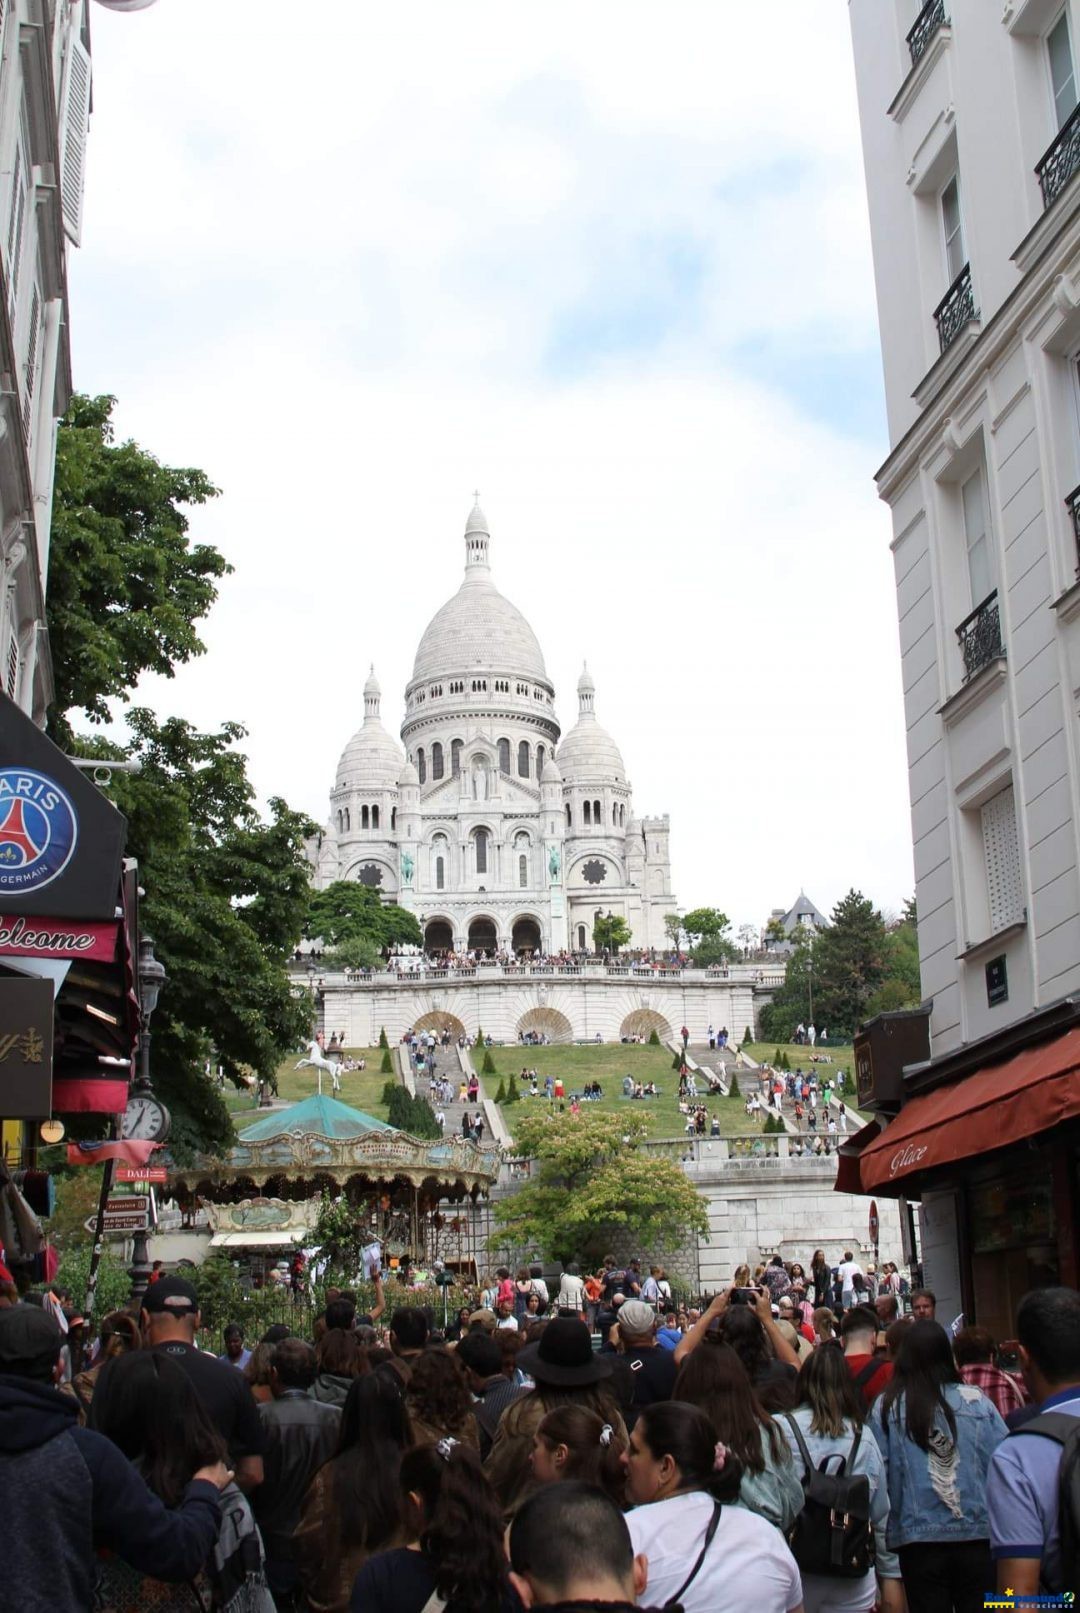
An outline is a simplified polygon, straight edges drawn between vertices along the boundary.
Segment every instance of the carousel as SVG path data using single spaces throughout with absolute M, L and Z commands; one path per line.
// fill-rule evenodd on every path
M 217 1247 L 296 1246 L 310 1242 L 323 1197 L 344 1198 L 356 1211 L 358 1226 L 380 1245 L 389 1264 L 426 1268 L 440 1261 L 457 1272 L 475 1271 L 480 1250 L 473 1205 L 490 1192 L 502 1164 L 499 1144 L 481 1146 L 457 1136 L 431 1141 L 417 1139 L 321 1093 L 265 1115 L 239 1134 L 238 1141 L 222 1159 L 201 1157 L 191 1167 L 171 1167 L 168 1188 L 186 1216 L 205 1207 Z

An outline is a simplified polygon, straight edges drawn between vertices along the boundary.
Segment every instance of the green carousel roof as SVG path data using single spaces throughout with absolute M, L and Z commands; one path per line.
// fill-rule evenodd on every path
M 239 1134 L 242 1144 L 269 1142 L 276 1138 L 303 1135 L 320 1135 L 329 1139 L 344 1140 L 361 1136 L 371 1132 L 388 1132 L 394 1129 L 385 1122 L 343 1104 L 332 1097 L 316 1094 L 286 1108 L 269 1113 Z

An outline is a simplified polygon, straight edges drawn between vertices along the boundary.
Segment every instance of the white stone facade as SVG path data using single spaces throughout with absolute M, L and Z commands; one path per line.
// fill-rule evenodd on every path
M 72 390 L 66 255 L 70 244 L 79 244 L 82 220 L 84 163 L 90 101 L 89 0 L 8 0 L 0 8 L 0 253 L 3 293 L 0 304 L 0 484 L 0 687 L 40 724 L 52 693 L 44 608 L 48 563 L 57 421 L 66 408 Z
M 1080 987 L 1080 582 L 1080 176 L 1080 114 L 1077 110 L 1078 13 L 1074 0 L 955 0 L 921 7 L 912 0 L 850 0 L 870 210 L 891 446 L 877 485 L 892 510 L 923 992 L 932 999 L 933 1056 L 1001 1029 Z
M 586 670 L 578 682 L 579 721 L 561 742 L 552 685 L 536 637 L 520 612 L 496 590 L 490 574 L 488 523 L 477 503 L 467 522 L 465 576 L 457 593 L 434 616 L 421 640 L 405 698 L 402 751 L 381 723 L 381 691 L 373 673 L 364 689 L 365 721 L 344 750 L 331 796 L 331 820 L 311 850 L 317 886 L 357 878 L 420 915 L 429 952 L 547 954 L 591 950 L 596 910 L 626 918 L 635 948 L 664 947 L 663 916 L 677 905 L 671 890 L 668 818 L 634 816 L 630 784 L 618 746 L 596 720 L 594 680 Z

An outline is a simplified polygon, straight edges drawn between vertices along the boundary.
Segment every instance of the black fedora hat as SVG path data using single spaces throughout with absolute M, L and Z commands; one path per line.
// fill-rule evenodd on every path
M 517 1353 L 515 1364 L 538 1382 L 561 1386 L 586 1386 L 611 1375 L 610 1361 L 593 1352 L 590 1332 L 585 1323 L 573 1317 L 559 1317 L 546 1324 L 538 1342 L 526 1346 Z

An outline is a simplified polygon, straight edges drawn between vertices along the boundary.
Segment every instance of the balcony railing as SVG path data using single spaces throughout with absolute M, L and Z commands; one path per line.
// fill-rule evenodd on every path
M 966 325 L 977 317 L 974 301 L 970 264 L 965 265 L 934 312 L 934 317 L 937 327 L 941 352 L 944 353 Z
M 1080 167 L 1080 104 L 1060 130 L 1051 145 L 1036 166 L 1035 171 L 1039 181 L 1045 210 L 1051 207 Z
M 998 599 L 996 589 L 964 620 L 956 630 L 964 666 L 964 683 L 968 682 L 990 662 L 1006 654 L 1001 637 Z
M 907 42 L 910 50 L 912 65 L 916 65 L 925 53 L 938 30 L 947 25 L 948 21 L 945 10 L 944 0 L 929 0 L 921 11 L 907 37 Z
M 1077 554 L 1078 572 L 1080 572 L 1080 486 L 1077 486 L 1064 500 L 1065 504 L 1070 516 L 1077 548 Z

